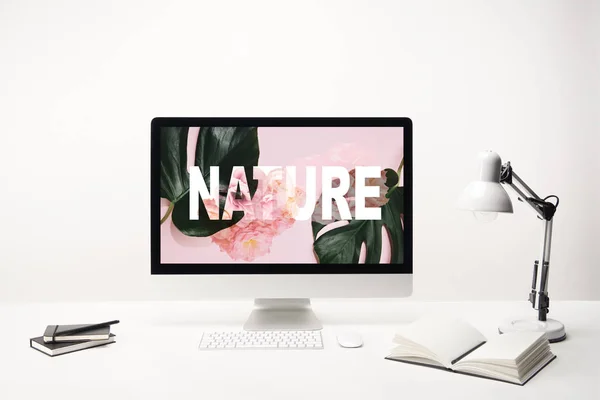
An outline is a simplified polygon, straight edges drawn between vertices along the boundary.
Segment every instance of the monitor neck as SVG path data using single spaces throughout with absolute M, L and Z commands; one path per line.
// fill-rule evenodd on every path
M 291 299 L 259 299 L 254 300 L 254 309 L 244 325 L 244 329 L 249 331 L 282 330 L 322 330 L 322 325 L 314 313 L 311 307 L 310 299 L 305 298 Z

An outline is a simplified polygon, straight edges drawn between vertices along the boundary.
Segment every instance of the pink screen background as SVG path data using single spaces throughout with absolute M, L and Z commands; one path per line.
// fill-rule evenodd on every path
M 258 127 L 258 134 L 260 150 L 259 166 L 297 166 L 297 186 L 305 188 L 304 166 L 343 166 L 349 170 L 359 165 L 379 166 L 383 169 L 388 168 L 397 169 L 403 157 L 403 129 L 399 127 Z M 207 237 L 189 237 L 182 234 L 172 223 L 170 218 L 161 225 L 161 263 L 248 263 L 245 261 L 233 260 Z M 313 241 L 311 221 L 295 221 L 293 226 L 274 238 L 270 253 L 253 260 L 252 263 L 317 263 L 313 251 Z M 199 128 L 190 128 L 188 142 L 188 165 L 194 157 Z M 381 260 L 389 260 L 389 245 L 385 240 Z M 161 215 L 165 214 L 170 203 L 166 200 L 161 198 Z M 321 192 L 320 168 L 317 168 L 317 199 Z

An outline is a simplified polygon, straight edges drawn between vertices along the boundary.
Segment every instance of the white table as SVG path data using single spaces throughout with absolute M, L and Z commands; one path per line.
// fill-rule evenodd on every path
M 435 311 L 462 316 L 488 336 L 495 335 L 497 322 L 506 317 L 534 314 L 527 303 L 419 303 L 397 300 L 313 300 L 313 307 L 324 324 L 324 350 L 268 350 L 198 351 L 197 347 L 202 331 L 217 329 L 240 329 L 251 308 L 251 301 L 217 302 L 33 304 L 0 304 L 0 399 L 66 400 L 71 399 L 193 399 L 197 400 L 246 399 L 434 399 L 600 399 L 600 302 L 552 302 L 551 316 L 566 324 L 568 340 L 551 346 L 558 358 L 523 387 L 385 360 L 395 328 L 426 313 Z M 29 348 L 28 338 L 41 335 L 47 324 L 93 322 L 113 319 L 122 321 L 112 329 L 117 335 L 117 344 L 52 358 Z M 335 343 L 335 332 L 350 329 L 362 333 L 365 345 L 358 349 L 342 349 Z

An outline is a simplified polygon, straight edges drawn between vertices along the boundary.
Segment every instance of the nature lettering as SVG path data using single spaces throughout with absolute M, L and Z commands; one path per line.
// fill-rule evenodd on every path
M 344 167 L 336 166 L 324 166 L 320 168 L 322 177 L 322 220 L 333 220 L 333 203 L 334 199 L 342 220 L 381 220 L 381 207 L 366 207 L 366 198 L 377 198 L 380 194 L 380 186 L 365 185 L 367 179 L 381 178 L 381 168 L 377 166 L 359 166 L 355 167 L 354 194 L 354 219 L 351 212 L 349 205 L 345 196 L 350 188 L 350 175 Z M 209 188 L 199 167 L 195 166 L 189 168 L 190 195 L 190 202 L 189 215 L 190 220 L 199 220 L 200 198 L 204 201 L 211 200 L 219 204 L 219 166 L 211 166 L 209 173 L 210 188 Z M 234 211 L 244 211 L 231 200 L 237 195 L 249 201 L 253 201 L 248 186 L 244 166 L 235 166 L 232 170 L 222 218 L 216 213 L 209 213 L 209 219 L 214 220 L 231 220 Z M 310 220 L 316 205 L 317 173 L 317 166 L 306 166 L 306 184 L 305 203 L 303 207 L 296 206 L 294 212 L 296 220 Z M 284 176 L 286 196 L 281 200 L 294 197 L 296 172 L 296 166 L 286 166 Z M 256 180 L 265 179 L 271 171 L 284 169 L 281 167 L 253 166 L 253 174 Z

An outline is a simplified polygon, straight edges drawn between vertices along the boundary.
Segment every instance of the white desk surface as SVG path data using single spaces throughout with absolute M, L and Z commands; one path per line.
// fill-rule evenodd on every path
M 600 399 L 600 302 L 553 302 L 550 315 L 566 324 L 568 337 L 566 341 L 551 345 L 558 358 L 523 387 L 514 385 L 385 360 L 396 328 L 426 313 L 436 311 L 464 317 L 487 336 L 496 335 L 497 322 L 507 317 L 535 315 L 527 303 L 420 303 L 403 300 L 313 300 L 313 307 L 324 324 L 324 350 L 264 350 L 198 351 L 197 346 L 203 330 L 239 330 L 252 307 L 251 301 L 207 302 L 35 304 L 0 304 L 0 399 L 80 400 L 109 399 L 206 399 L 278 399 L 445 399 Z M 41 335 L 46 325 L 95 322 L 120 318 L 121 323 L 113 328 L 118 343 L 107 346 L 52 358 L 29 348 L 28 338 Z M 365 345 L 357 349 L 340 349 L 335 340 L 335 332 L 351 330 L 362 333 Z

